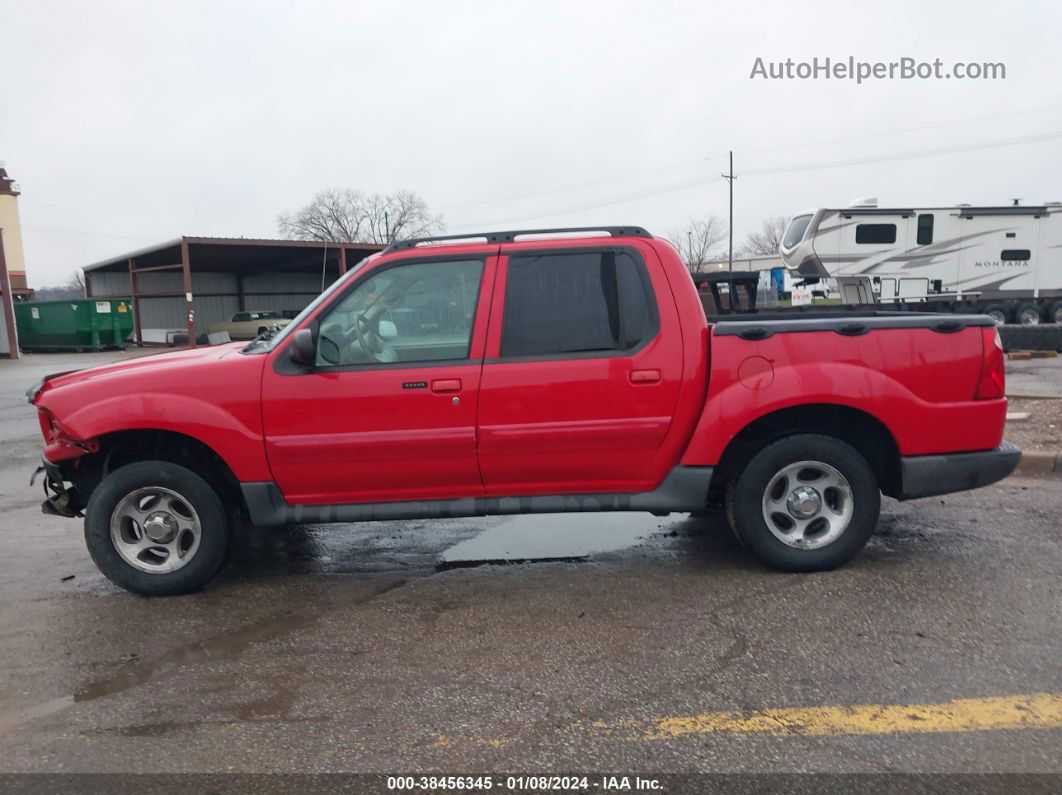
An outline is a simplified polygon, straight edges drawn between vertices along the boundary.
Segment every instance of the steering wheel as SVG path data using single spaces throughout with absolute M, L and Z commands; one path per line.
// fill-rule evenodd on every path
M 381 338 L 371 331 L 370 322 L 366 317 L 365 313 L 357 314 L 354 324 L 354 331 L 359 345 L 369 358 L 378 363 L 392 363 L 397 361 L 397 356 L 393 349 Z M 375 340 L 377 344 L 370 344 L 370 340 Z

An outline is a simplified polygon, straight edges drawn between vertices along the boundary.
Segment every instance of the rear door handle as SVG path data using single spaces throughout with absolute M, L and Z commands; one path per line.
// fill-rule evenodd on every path
M 452 393 L 461 391 L 462 382 L 458 379 L 443 379 L 431 381 L 431 388 L 434 393 Z
M 631 383 L 641 383 L 645 384 L 652 383 L 656 383 L 660 381 L 661 377 L 660 371 L 655 369 L 649 370 L 633 370 L 630 374 L 630 379 Z

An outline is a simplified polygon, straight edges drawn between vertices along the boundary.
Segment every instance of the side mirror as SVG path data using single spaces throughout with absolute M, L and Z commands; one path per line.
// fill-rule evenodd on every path
M 307 327 L 296 331 L 292 338 L 292 343 L 289 349 L 291 359 L 298 364 L 307 365 L 311 365 L 315 363 L 316 359 L 316 346 L 313 331 Z
M 396 325 L 391 320 L 380 320 L 378 324 L 378 329 L 377 336 L 385 340 L 398 338 L 398 331 Z

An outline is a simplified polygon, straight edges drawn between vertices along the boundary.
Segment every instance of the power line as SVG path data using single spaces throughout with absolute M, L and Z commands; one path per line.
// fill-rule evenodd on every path
M 614 176 L 582 183 L 565 185 L 536 192 L 477 200 L 458 204 L 444 205 L 438 208 L 443 212 L 455 209 L 491 204 L 509 201 L 521 201 L 526 199 L 566 192 L 629 179 L 647 175 L 654 175 L 664 171 L 670 171 L 680 168 L 686 168 L 706 162 L 709 158 L 705 157 L 694 160 L 689 160 L 638 172 L 628 172 L 618 176 Z
M 22 229 L 37 231 L 89 237 L 95 237 L 144 241 L 154 240 L 158 238 L 149 238 L 144 236 L 115 234 L 103 232 L 96 232 L 65 228 L 46 227 L 29 224 L 21 224 Z
M 746 155 L 788 150 L 863 140 L 917 132 L 933 129 L 990 121 L 1007 121 L 1015 116 L 1056 111 L 1062 110 L 1062 105 L 1056 105 L 1036 108 L 1012 111 L 1007 111 L 1006 120 L 997 114 L 935 123 L 903 128 L 897 128 L 858 135 L 801 143 L 764 147 L 742 150 L 738 150 L 738 154 Z
M 999 147 L 1042 142 L 1062 137 L 1062 131 L 1054 131 L 1041 134 L 984 142 L 962 146 L 952 146 L 852 159 L 799 164 L 743 170 L 743 175 L 755 176 L 886 162 L 966 152 Z M 681 190 L 719 180 L 722 177 L 703 177 L 648 189 L 625 195 L 607 198 L 570 207 L 552 209 L 532 214 L 472 224 L 461 224 L 458 228 L 482 227 L 550 217 L 627 202 Z
M 476 227 L 481 228 L 510 223 L 544 218 L 562 214 L 618 204 L 707 184 L 721 180 L 720 176 L 704 176 L 693 179 L 647 189 L 632 193 L 583 204 L 561 208 L 556 208 L 527 215 L 474 223 L 460 224 L 457 229 Z
M 572 184 L 529 193 L 518 194 L 441 206 L 439 210 L 444 212 L 469 207 L 521 200 L 560 193 L 672 170 L 702 163 L 713 158 L 724 159 L 726 152 L 715 155 L 668 165 L 649 170 L 640 171 L 583 183 Z M 995 114 L 921 125 L 809 142 L 736 150 L 739 155 L 768 153 L 833 144 L 837 144 L 910 133 L 933 129 L 991 121 L 1001 121 L 1000 115 Z M 1062 104 L 1035 108 L 1007 111 L 1007 118 L 1024 115 L 1062 110 Z
M 869 164 L 972 151 L 1029 143 L 1041 142 L 1062 137 L 1062 130 L 1035 135 L 977 143 L 964 146 L 949 146 L 881 156 L 874 156 L 816 163 L 811 163 L 746 170 L 744 173 L 748 175 L 758 175 L 830 168 L 852 165 Z

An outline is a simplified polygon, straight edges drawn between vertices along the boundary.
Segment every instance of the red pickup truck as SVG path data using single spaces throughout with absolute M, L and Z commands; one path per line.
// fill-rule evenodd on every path
M 45 439 L 46 513 L 84 517 L 87 546 L 98 567 L 118 585 L 141 594 L 177 594 L 201 587 L 223 566 L 235 520 L 260 525 L 578 511 L 696 512 L 723 501 L 735 535 L 760 559 L 779 570 L 806 571 L 834 568 L 858 554 L 876 527 L 881 492 L 901 500 L 975 488 L 1008 476 L 1021 453 L 1002 439 L 1006 408 L 1003 355 L 995 325 L 989 317 L 908 313 L 732 314 L 708 320 L 690 275 L 672 245 L 636 227 L 512 233 L 401 242 L 370 258 L 334 283 L 285 328 L 268 339 L 165 353 L 46 378 L 30 391 Z

